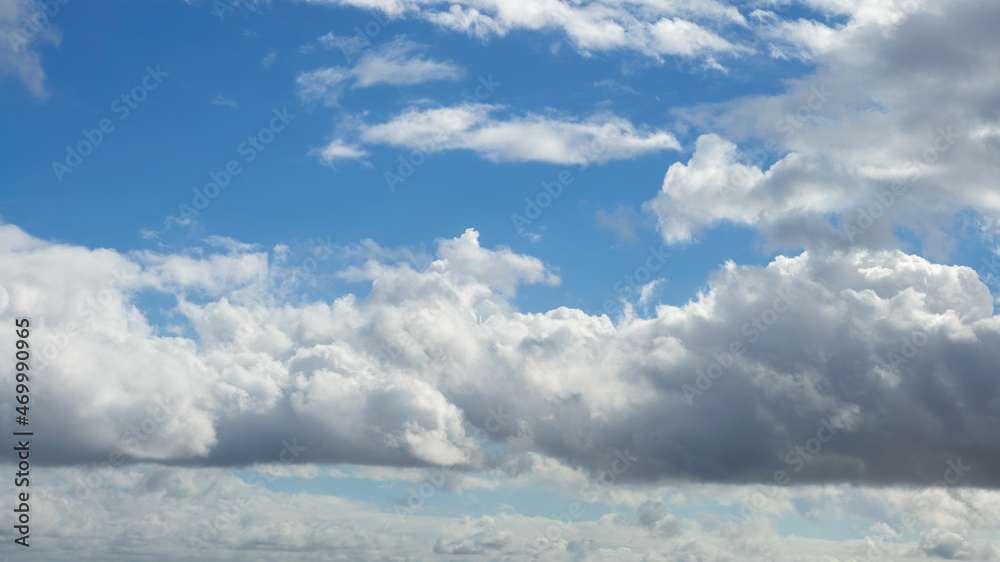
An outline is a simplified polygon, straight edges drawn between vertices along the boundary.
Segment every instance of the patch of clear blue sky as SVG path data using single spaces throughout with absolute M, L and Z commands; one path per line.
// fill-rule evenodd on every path
M 566 495 L 547 490 L 501 483 L 496 488 L 467 488 L 457 493 L 433 487 L 427 481 L 379 480 L 352 477 L 338 478 L 324 476 L 316 478 L 286 477 L 277 478 L 267 484 L 267 489 L 273 492 L 327 495 L 371 503 L 388 512 L 421 515 L 449 516 L 453 517 L 495 515 L 509 509 L 526 517 L 548 517 L 556 519 L 570 514 L 573 521 L 595 521 L 609 513 L 620 512 L 636 520 L 635 510 L 627 506 L 588 501 L 581 495 Z M 817 506 L 801 505 L 796 510 L 779 516 L 754 515 L 771 519 L 779 535 L 838 540 L 856 539 L 866 536 L 866 531 L 878 518 L 876 513 L 870 518 L 832 513 L 816 513 L 809 511 Z M 709 513 L 719 516 L 723 522 L 731 515 L 737 518 L 741 504 L 725 506 L 713 500 L 688 500 L 683 504 L 672 503 L 669 492 L 662 499 L 670 512 L 686 520 L 697 520 L 700 514 Z M 251 471 L 240 470 L 233 473 L 248 482 L 260 482 Z M 419 495 L 423 483 L 424 496 Z M 406 511 L 408 505 L 413 506 L 412 511 Z M 434 469 L 423 471 L 430 475 Z
M 698 131 L 676 132 L 685 150 L 662 152 L 586 168 L 534 163 L 492 163 L 465 151 L 434 154 L 392 193 L 383 176 L 407 150 L 370 146 L 372 167 L 343 162 L 332 171 L 307 153 L 326 143 L 341 120 L 366 112 L 369 123 L 387 119 L 422 98 L 447 106 L 473 95 L 479 74 L 503 83 L 486 102 L 504 105 L 514 116 L 530 112 L 576 117 L 609 110 L 642 126 L 673 130 L 671 109 L 781 91 L 784 79 L 809 70 L 803 64 L 757 56 L 741 59 L 719 58 L 730 70 L 728 75 L 669 58 L 662 64 L 632 52 L 578 54 L 559 33 L 514 32 L 486 43 L 410 20 L 392 21 L 373 39 L 370 51 L 400 35 L 427 45 L 427 56 L 452 60 L 467 70 L 461 79 L 404 87 L 379 86 L 345 90 L 339 107 L 302 106 L 295 94 L 295 76 L 318 67 L 350 64 L 339 49 L 298 53 L 299 47 L 328 32 L 350 36 L 374 17 L 363 11 L 278 2 L 263 15 L 242 12 L 219 22 L 207 9 L 178 2 L 66 4 L 54 22 L 64 36 L 60 48 L 42 47 L 51 98 L 40 104 L 12 79 L 1 84 L 7 158 L 0 166 L 7 185 L 0 212 L 4 219 L 44 238 L 121 250 L 156 247 L 139 236 L 141 230 L 164 231 L 164 219 L 192 200 L 192 192 L 233 159 L 239 160 L 243 172 L 199 215 L 196 227 L 173 226 L 160 237 L 174 251 L 215 233 L 269 247 L 320 237 L 344 244 L 370 238 L 387 247 L 421 245 L 432 251 L 436 238 L 457 236 L 470 226 L 479 229 L 483 246 L 505 245 L 540 258 L 561 272 L 561 287 L 527 287 L 516 301 L 523 310 L 540 311 L 563 305 L 598 311 L 618 280 L 640 266 L 649 247 L 660 248 L 659 236 L 650 228 L 637 228 L 638 240 L 620 243 L 613 232 L 598 228 L 594 213 L 626 205 L 635 209 L 658 192 L 667 166 L 688 159 Z M 660 273 L 669 278 L 661 293 L 663 302 L 683 304 L 723 260 L 757 264 L 768 261 L 742 229 L 723 227 L 700 234 L 700 244 L 670 249 L 675 255 Z M 516 232 L 509 217 L 563 170 L 569 170 L 575 181 L 531 226 L 543 236 L 536 244 Z M 50 163 L 65 158 L 65 145 L 77 143 L 106 116 L 116 128 L 59 184 Z M 296 117 L 253 162 L 244 162 L 237 145 L 270 122 L 272 108 L 286 106 Z M 141 83 L 147 65 L 157 65 L 170 75 L 122 121 L 109 107 L 116 98 Z M 593 86 L 609 78 L 633 89 L 634 93 Z M 236 108 L 210 103 L 220 94 L 238 103 Z M 260 60 L 276 51 L 275 63 L 264 69 Z
M 412 502 L 420 508 L 412 511 L 417 514 L 480 515 L 495 515 L 510 506 L 518 513 L 527 517 L 559 515 L 568 511 L 571 504 L 579 503 L 581 507 L 579 521 L 593 521 L 608 513 L 615 511 L 617 507 L 598 502 L 588 502 L 582 497 L 568 497 L 548 490 L 517 486 L 501 482 L 496 488 L 466 488 L 459 492 L 450 492 L 440 488 L 433 488 L 433 493 L 428 493 L 432 485 L 425 480 L 416 481 L 396 480 L 377 480 L 365 478 L 338 478 L 325 476 L 315 478 L 281 477 L 267 483 L 267 489 L 275 492 L 320 494 L 347 498 L 371 503 L 395 514 L 397 506 L 406 507 L 412 491 L 423 503 Z M 248 482 L 257 482 L 253 471 L 240 470 L 233 473 Z M 428 485 L 424 487 L 424 496 L 419 496 L 422 483 Z M 428 474 L 435 473 L 435 468 L 422 471 Z

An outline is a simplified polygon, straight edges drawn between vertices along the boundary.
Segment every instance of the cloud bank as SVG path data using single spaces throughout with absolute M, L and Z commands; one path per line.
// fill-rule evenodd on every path
M 521 284 L 559 282 L 555 272 L 533 257 L 481 247 L 477 231 L 439 241 L 435 259 L 426 264 L 370 259 L 340 271 L 343 280 L 371 283 L 369 294 L 300 304 L 280 300 L 276 280 L 283 266 L 264 252 L 231 243 L 225 252 L 190 255 L 142 253 L 131 255 L 44 242 L 7 225 L 5 234 L 0 315 L 5 322 L 30 313 L 44 364 L 38 371 L 49 383 L 38 387 L 40 430 L 51 436 L 38 450 L 39 464 L 87 463 L 121 450 L 129 460 L 190 465 L 238 466 L 268 461 L 273 454 L 260 444 L 295 436 L 310 449 L 306 461 L 401 466 L 461 466 L 470 471 L 502 467 L 515 476 L 536 453 L 593 474 L 607 468 L 609 451 L 626 449 L 643 460 L 626 477 L 635 481 L 735 482 L 767 479 L 784 468 L 797 483 L 924 484 L 936 480 L 940 462 L 956 459 L 976 469 L 963 477 L 963 485 L 998 486 L 996 431 L 1000 398 L 994 371 L 1000 330 L 989 292 L 971 268 L 941 265 L 898 251 L 855 250 L 777 258 L 765 267 L 727 265 L 712 276 L 704 293 L 682 307 L 660 305 L 651 318 L 593 316 L 565 307 L 542 313 L 518 313 L 509 300 Z M 153 326 L 134 305 L 139 292 L 153 290 L 175 297 L 176 336 Z M 489 435 L 506 453 L 489 455 L 475 435 L 486 427 L 492 411 L 505 413 L 509 422 Z M 125 444 L 143 419 L 170 411 L 155 433 L 126 451 Z M 0 407 L 11 421 L 13 404 L 7 397 Z

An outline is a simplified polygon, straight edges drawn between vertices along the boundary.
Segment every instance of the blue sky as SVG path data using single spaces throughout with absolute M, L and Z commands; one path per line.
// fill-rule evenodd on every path
M 501 166 L 466 153 L 434 154 L 393 192 L 384 178 L 410 150 L 376 147 L 366 165 L 350 162 L 324 168 L 306 155 L 310 148 L 322 146 L 340 120 L 362 114 L 389 116 L 423 98 L 445 105 L 475 96 L 480 76 L 491 76 L 498 85 L 485 101 L 506 105 L 516 112 L 560 112 L 572 115 L 609 111 L 650 127 L 670 126 L 672 108 L 724 101 L 734 96 L 773 93 L 784 78 L 802 71 L 803 63 L 763 59 L 728 74 L 697 69 L 699 62 L 636 60 L 634 53 L 603 53 L 581 58 L 556 32 L 499 38 L 483 43 L 462 35 L 443 34 L 427 23 L 387 20 L 385 27 L 370 13 L 348 7 L 317 21 L 307 13 L 331 10 L 295 4 L 262 14 L 240 10 L 219 21 L 208 8 L 168 3 L 151 8 L 120 2 L 78 15 L 69 4 L 59 16 L 68 20 L 61 33 L 77 42 L 76 49 L 52 48 L 45 58 L 51 98 L 41 105 L 15 81 L 5 81 L 6 99 L 22 99 L 23 106 L 6 105 L 8 123 L 32 130 L 35 142 L 13 142 L 7 172 L 23 205 L 11 204 L 5 216 L 13 223 L 45 230 L 53 238 L 124 251 L 148 245 L 139 232 L 156 231 L 164 242 L 181 244 L 214 233 L 264 245 L 329 236 L 342 243 L 370 237 L 387 246 L 425 244 L 476 226 L 491 245 L 502 244 L 537 256 L 567 271 L 572 293 L 551 296 L 584 308 L 600 308 L 601 289 L 617 281 L 616 274 L 596 279 L 600 272 L 624 271 L 659 238 L 652 229 L 638 229 L 637 239 L 621 245 L 615 232 L 594 228 L 596 211 L 612 212 L 620 205 L 637 209 L 681 152 L 667 150 L 601 166 L 557 165 L 530 162 Z M 385 85 L 347 92 L 336 109 L 304 105 L 295 93 L 295 76 L 318 66 L 348 64 L 343 50 L 316 48 L 309 55 L 297 52 L 328 32 L 351 37 L 371 21 L 378 22 L 369 52 L 402 36 L 427 43 L 426 55 L 450 60 L 463 69 L 463 77 L 402 88 Z M 298 116 L 203 214 L 192 229 L 165 229 L 164 218 L 179 215 L 178 204 L 191 204 L 192 192 L 233 158 L 245 137 L 267 125 L 276 106 Z M 525 213 L 524 197 L 533 198 L 565 169 L 574 183 L 532 226 L 546 235 L 537 243 L 517 234 L 509 215 Z M 67 146 L 85 139 L 75 131 L 95 129 L 102 118 L 111 118 L 117 127 L 81 166 L 57 179 L 50 162 L 65 160 Z M 150 64 L 170 75 L 123 120 L 109 106 L 140 82 Z M 735 251 L 750 259 L 751 244 L 742 244 L 708 260 L 698 259 L 675 269 L 674 282 L 698 281 Z M 160 38 L 186 32 L 200 38 L 197 49 Z M 44 213 L 26 208 L 32 197 L 45 197 Z M 80 207 L 115 210 L 115 221 L 103 213 L 79 213 Z M 688 284 L 671 302 L 681 303 L 690 297 L 692 286 Z M 266 69 L 261 63 L 271 52 L 281 54 Z M 595 269 L 587 265 L 594 257 L 610 266 Z M 529 307 L 542 311 L 556 300 Z M 210 103 L 220 97 L 237 106 Z M 110 46 L 111 37 L 128 48 Z
M 0 165 L 0 317 L 31 319 L 38 374 L 31 422 L 40 433 L 31 556 L 7 524 L 0 533 L 10 560 L 244 559 L 249 548 L 259 560 L 853 560 L 1000 559 L 996 434 L 1000 397 L 996 375 L 998 247 L 996 54 L 997 7 L 969 1 L 794 0 L 708 1 L 323 0 L 103 2 L 0 0 L 0 93 L 4 127 Z M 0 427 L 12 429 L 14 384 L 0 384 Z M 791 483 L 760 488 L 778 470 L 788 471 Z

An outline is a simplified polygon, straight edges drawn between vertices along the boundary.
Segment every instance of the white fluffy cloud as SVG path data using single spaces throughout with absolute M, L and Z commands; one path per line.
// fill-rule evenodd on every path
M 710 278 L 707 290 L 684 307 L 659 306 L 652 318 L 591 316 L 565 307 L 542 313 L 519 313 L 508 300 L 519 284 L 558 282 L 554 272 L 535 258 L 481 247 L 477 231 L 438 241 L 437 259 L 420 264 L 372 259 L 340 271 L 345 280 L 372 284 L 367 296 L 345 295 L 332 302 L 293 303 L 280 298 L 275 276 L 281 268 L 260 251 L 228 241 L 217 253 L 174 255 L 122 254 L 42 242 L 6 225 L 0 318 L 33 317 L 35 345 L 40 356 L 37 417 L 48 438 L 37 462 L 85 462 L 124 450 L 128 458 L 219 465 L 265 463 L 271 453 L 261 444 L 294 437 L 311 448 L 305 461 L 389 465 L 457 465 L 476 470 L 501 468 L 516 476 L 536 453 L 590 474 L 607 468 L 609 451 L 627 449 L 643 460 L 626 477 L 634 481 L 767 479 L 777 469 L 790 469 L 789 455 L 815 436 L 823 423 L 836 430 L 835 438 L 794 473 L 795 482 L 928 483 L 945 461 L 957 459 L 973 467 L 962 485 L 996 486 L 996 439 L 1000 396 L 994 373 L 1000 332 L 989 292 L 970 268 L 940 265 L 897 251 L 854 250 L 779 257 L 765 267 L 727 265 Z M 172 314 L 178 335 L 161 334 L 134 304 L 140 291 L 156 291 L 178 299 Z M 491 409 L 512 416 L 489 437 L 504 446 L 510 458 L 488 456 L 474 435 L 487 427 Z M 163 418 L 141 443 L 124 444 L 153 415 Z M 12 414 L 9 391 L 0 410 Z
M 517 285 L 523 283 L 544 283 L 548 285 L 558 285 L 560 279 L 547 269 L 541 261 L 533 257 L 516 254 L 508 248 L 500 248 L 494 251 L 483 248 L 479 245 L 479 233 L 470 228 L 459 238 L 439 241 L 438 254 L 442 260 L 431 265 L 430 270 L 438 269 L 468 276 L 495 289 L 503 295 L 512 295 Z
M 666 174 L 661 193 L 646 206 L 658 216 L 663 237 L 670 242 L 690 240 L 699 229 L 725 221 L 766 231 L 784 243 L 841 247 L 857 243 L 879 248 L 893 244 L 890 224 L 903 225 L 923 233 L 932 254 L 948 250 L 943 225 L 959 212 L 972 210 L 994 223 L 1000 207 L 993 180 L 998 174 L 997 74 L 993 71 L 1000 47 L 992 26 L 1000 17 L 997 5 L 972 2 L 915 2 L 906 9 L 859 2 L 847 24 L 819 33 L 800 21 L 801 37 L 815 41 L 807 50 L 819 65 L 815 75 L 795 82 L 781 95 L 738 100 L 716 108 L 696 108 L 679 113 L 703 133 L 689 162 L 674 164 Z M 779 33 L 791 42 L 800 36 L 785 29 Z

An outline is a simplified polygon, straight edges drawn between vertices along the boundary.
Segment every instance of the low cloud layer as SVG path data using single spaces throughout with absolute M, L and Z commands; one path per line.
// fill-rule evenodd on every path
M 284 483 L 274 480 L 292 467 L 319 476 L 317 468 L 292 464 L 255 472 L 243 480 L 219 469 L 146 467 L 109 472 L 79 469 L 43 470 L 46 485 L 33 494 L 32 509 L 47 527 L 60 530 L 30 547 L 51 562 L 90 559 L 125 561 L 140 556 L 156 562 L 197 558 L 212 561 L 231 560 L 234 552 L 253 551 L 254 560 L 399 560 L 426 561 L 458 556 L 468 560 L 619 560 L 641 562 L 675 560 L 723 561 L 828 560 L 1000 560 L 1000 550 L 986 533 L 1000 526 L 997 491 L 941 489 L 859 489 L 847 486 L 812 486 L 772 489 L 759 514 L 740 523 L 712 508 L 720 504 L 734 512 L 759 490 L 754 487 L 709 485 L 633 490 L 620 509 L 602 515 L 603 507 L 574 496 L 552 507 L 551 514 L 532 516 L 507 511 L 464 517 L 436 513 L 430 505 L 417 512 L 396 511 L 395 507 L 324 494 L 290 494 L 277 491 Z M 782 533 L 779 520 L 796 520 L 806 527 L 820 519 L 852 522 L 851 537 L 831 540 Z M 388 493 L 405 497 L 418 483 L 390 479 Z M 428 501 L 434 504 L 453 494 L 439 489 Z M 1 530 L 0 536 L 9 541 L 13 531 Z

